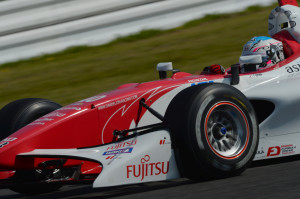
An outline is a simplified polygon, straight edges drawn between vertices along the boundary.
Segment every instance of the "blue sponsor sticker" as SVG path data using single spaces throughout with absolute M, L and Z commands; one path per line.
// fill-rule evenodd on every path
M 133 149 L 133 147 L 130 148 L 120 149 L 117 150 L 107 151 L 103 153 L 103 156 L 108 155 L 115 155 L 125 153 L 131 153 Z
M 202 84 L 210 83 L 214 83 L 214 81 L 207 81 L 205 82 L 200 82 L 192 83 L 191 86 L 194 86 Z

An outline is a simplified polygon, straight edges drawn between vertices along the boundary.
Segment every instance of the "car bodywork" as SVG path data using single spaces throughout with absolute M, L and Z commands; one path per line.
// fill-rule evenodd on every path
M 17 170 L 36 170 L 42 173 L 44 169 L 64 169 L 72 174 L 44 180 L 50 182 L 73 182 L 92 181 L 94 187 L 101 187 L 173 179 L 181 177 L 172 145 L 171 133 L 165 124 L 164 117 L 169 105 L 177 94 L 190 87 L 206 84 L 220 83 L 231 85 L 241 91 L 253 105 L 258 119 L 260 132 L 259 143 L 254 160 L 259 160 L 300 154 L 299 140 L 299 126 L 300 120 L 299 114 L 300 93 L 296 91 L 300 81 L 300 45 L 285 29 L 273 37 L 285 41 L 293 51 L 287 59 L 265 70 L 246 73 L 238 75 L 239 83 L 233 83 L 233 74 L 228 70 L 224 75 L 208 74 L 193 75 L 188 73 L 175 71 L 171 78 L 164 78 L 158 81 L 139 83 L 125 84 L 112 91 L 100 94 L 63 107 L 36 120 L 11 135 L 0 142 L 0 178 L 4 185 L 11 184 Z M 281 6 L 295 6 L 295 1 L 280 1 Z

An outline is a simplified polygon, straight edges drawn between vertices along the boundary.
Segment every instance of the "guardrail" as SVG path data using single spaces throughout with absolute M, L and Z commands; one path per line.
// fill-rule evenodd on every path
M 202 17 L 207 14 L 230 12 L 241 10 L 252 5 L 267 5 L 276 2 L 276 0 L 193 0 L 186 1 L 180 0 L 76 0 L 8 0 L 6 1 L 0 1 L 0 63 L 9 62 L 55 52 L 60 51 L 72 46 L 78 46 L 85 45 L 92 46 L 106 43 L 118 37 L 138 32 L 145 29 L 169 29 L 180 25 L 190 20 Z

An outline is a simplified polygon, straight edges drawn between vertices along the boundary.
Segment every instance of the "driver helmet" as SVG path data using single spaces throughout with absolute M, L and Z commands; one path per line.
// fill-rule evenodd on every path
M 241 56 L 240 59 L 240 65 L 243 73 L 244 72 L 250 72 L 263 69 L 274 65 L 285 59 L 283 50 L 283 46 L 282 42 L 269 37 L 264 36 L 260 36 L 258 37 L 254 37 L 244 45 L 243 51 Z

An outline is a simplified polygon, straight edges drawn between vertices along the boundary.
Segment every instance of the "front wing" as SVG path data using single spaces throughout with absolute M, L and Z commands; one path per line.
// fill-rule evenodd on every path
M 159 181 L 179 178 L 180 176 L 176 163 L 173 149 L 171 147 L 171 142 L 170 133 L 166 130 L 163 129 L 142 135 L 136 136 L 130 139 L 127 139 L 123 141 L 91 148 L 75 149 L 38 149 L 28 153 L 19 154 L 24 157 L 28 156 L 39 157 L 61 157 L 79 159 L 87 159 L 101 163 L 102 167 L 102 171 L 93 183 L 93 187 L 103 187 L 146 182 L 155 181 Z

